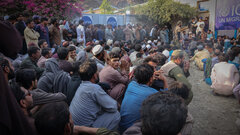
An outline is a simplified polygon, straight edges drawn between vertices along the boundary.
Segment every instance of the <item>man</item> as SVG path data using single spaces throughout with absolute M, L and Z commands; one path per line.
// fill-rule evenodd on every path
M 91 42 L 93 38 L 93 35 L 92 24 L 88 24 L 88 26 L 87 26 L 85 35 L 86 37 L 86 42 Z
M 40 49 L 47 48 L 48 48 L 48 44 L 46 40 L 44 39 L 42 39 L 38 41 L 38 45 Z
M 37 130 L 40 135 L 64 135 L 81 134 L 85 134 L 110 135 L 119 135 L 119 134 L 113 131 L 108 130 L 104 128 L 93 128 L 82 126 L 77 126 L 73 124 L 72 116 L 71 115 L 68 108 L 67 104 L 63 102 L 56 102 L 54 103 L 46 104 L 40 109 L 35 117 L 35 125 Z
M 37 89 L 37 83 L 36 72 L 32 69 L 21 69 L 16 72 L 16 77 L 15 81 L 17 82 L 13 82 L 9 85 L 14 86 L 14 83 L 16 83 L 21 87 L 27 90 L 29 90 L 32 95 L 33 99 L 33 106 L 43 105 L 44 104 L 52 102 L 62 101 L 66 100 L 66 96 L 64 94 L 60 93 L 48 93 L 40 89 Z
M 16 83 L 13 85 L 11 85 L 11 90 L 12 90 L 14 95 L 16 99 L 16 100 L 20 106 L 23 112 L 27 117 L 29 121 L 29 123 L 33 124 L 35 122 L 32 121 L 35 121 L 31 118 L 30 117 L 30 109 L 33 105 L 33 100 L 32 95 L 29 90 L 25 89 L 26 88 L 21 87 L 17 84 Z M 35 125 L 31 125 L 33 126 Z
M 121 116 L 121 120 L 119 124 L 120 128 L 120 132 L 122 133 L 128 128 L 133 125 L 133 124 L 136 120 L 140 120 L 140 110 L 142 102 L 150 95 L 151 95 L 158 92 L 158 91 L 150 87 L 152 85 L 153 81 L 154 68 L 151 66 L 147 64 L 144 64 L 139 66 L 134 70 L 134 74 L 136 81 L 133 81 L 129 84 L 125 94 L 124 97 L 121 107 L 120 112 Z
M 21 13 L 20 12 L 17 16 L 17 23 L 15 25 L 16 29 L 18 30 L 21 35 L 22 39 L 22 43 L 23 45 L 20 53 L 22 54 L 26 54 L 27 52 L 27 46 L 26 42 L 24 38 L 24 31 L 26 27 L 26 25 L 24 21 L 24 15 Z
M 24 31 L 24 36 L 26 41 L 27 47 L 28 49 L 29 47 L 29 46 L 32 42 L 36 47 L 38 44 L 38 38 L 40 37 L 39 33 L 34 30 L 33 31 L 34 26 L 34 22 L 31 20 L 27 20 L 26 24 L 27 26 Z
M 195 26 L 197 26 L 196 33 L 198 35 L 202 34 L 204 31 L 203 30 L 205 26 L 205 24 L 203 20 L 202 21 L 202 17 L 200 17 L 198 22 L 197 22 Z
M 58 22 L 56 18 L 52 18 L 51 21 L 51 25 L 49 27 L 50 40 L 51 44 L 52 42 L 51 47 L 54 47 L 54 45 L 60 46 L 61 44 L 61 38 L 59 26 Z
M 120 104 L 121 104 L 125 90 L 126 86 L 128 82 L 128 73 L 130 64 L 122 59 L 121 64 L 119 62 L 119 54 L 111 52 L 110 51 L 109 56 L 108 66 L 104 67 L 99 74 L 100 83 L 101 82 L 107 83 L 110 85 L 111 89 L 109 92 L 109 95 L 114 99 Z M 120 72 L 118 71 L 119 69 L 120 67 Z
M 177 41 L 181 40 L 181 35 L 182 29 L 181 31 L 182 23 L 183 22 L 179 21 L 178 20 L 177 25 L 174 31 L 175 40 Z
M 124 135 L 175 135 L 184 134 L 181 130 L 186 122 L 187 114 L 188 111 L 186 106 L 181 98 L 173 94 L 169 93 L 157 93 L 150 96 L 145 100 L 144 101 L 141 108 L 141 122 L 136 123 L 123 134 Z
M 198 52 L 189 60 L 191 61 L 195 61 L 196 64 L 199 69 L 202 70 L 204 69 L 202 60 L 205 59 L 210 58 L 210 53 L 206 50 L 204 49 L 202 45 L 200 45 L 196 48 L 198 48 Z
M 24 60 L 22 62 L 20 66 L 20 68 L 30 68 L 35 70 L 37 74 L 37 78 L 39 78 L 42 74 L 44 71 L 44 69 L 37 66 L 37 63 L 41 55 L 40 53 L 40 49 L 38 47 L 32 46 L 34 47 L 29 47 L 28 52 L 28 57 Z
M 102 41 L 103 41 L 104 37 L 104 31 L 102 29 L 102 25 L 99 24 L 97 27 L 97 40 Z
M 131 53 L 129 57 L 131 61 L 135 61 L 136 59 L 136 54 L 139 53 L 143 53 L 142 50 L 142 49 L 141 45 L 137 44 L 136 46 L 135 44 L 135 51 Z
M 141 32 L 140 34 L 141 29 L 141 25 L 139 24 L 136 25 L 137 27 L 135 31 L 135 37 L 137 41 L 140 41 L 141 39 Z
M 5 78 L 7 81 L 12 79 L 16 76 L 15 75 L 14 69 L 11 62 L 5 58 L 1 56 L 0 57 L 0 65 L 3 71 L 3 74 Z
M 192 18 L 191 22 L 190 23 L 190 31 L 194 34 L 196 35 L 196 30 L 197 28 L 196 23 L 197 23 L 195 19 L 196 18 Z
M 219 63 L 215 64 L 212 70 L 211 77 L 212 83 L 211 87 L 214 89 L 213 92 L 220 95 L 229 96 L 233 94 L 233 89 L 239 82 L 239 73 L 237 69 L 234 64 L 227 63 L 229 59 L 229 56 L 225 54 L 222 54 L 218 56 L 219 60 Z
M 41 18 L 41 23 L 37 25 L 35 30 L 40 34 L 39 40 L 44 39 L 46 40 L 49 47 L 50 47 L 49 32 L 49 30 L 47 26 L 48 24 L 48 18 L 44 17 Z
M 121 25 L 118 25 L 117 29 L 114 34 L 115 34 L 114 37 L 115 37 L 115 41 L 124 41 L 125 37 L 123 30 Z
M 163 74 L 167 77 L 168 85 L 169 86 L 170 86 L 176 81 L 181 82 L 187 86 L 190 90 L 187 102 L 188 105 L 190 103 L 193 97 L 193 94 L 191 90 L 192 85 L 191 85 L 187 79 L 188 76 L 190 75 L 188 69 L 189 71 L 189 63 L 187 62 L 184 63 L 184 52 L 180 50 L 176 50 L 172 53 L 171 60 L 171 61 L 165 64 L 161 67 L 161 70 L 165 73 Z
M 68 60 L 70 63 L 74 63 L 76 60 L 77 56 L 76 51 L 76 47 L 74 45 L 70 45 L 69 47 L 68 45 Z
M 104 57 L 105 59 L 105 53 L 104 48 L 100 45 L 96 45 L 92 50 L 92 52 L 94 56 L 92 57 L 93 61 L 94 59 L 97 65 L 98 71 L 99 72 L 104 68 L 105 62 Z
M 85 42 L 85 36 L 84 25 L 83 27 L 84 21 L 83 20 L 79 20 L 79 25 L 76 29 L 77 33 L 77 41 L 78 45 L 82 46 L 86 46 L 85 45 L 86 40 Z
M 106 29 L 105 32 L 105 37 L 106 41 L 111 40 L 115 39 L 114 38 L 112 29 L 112 25 L 108 24 Z
M 79 70 L 79 73 L 82 80 L 82 82 L 77 91 L 71 103 L 70 107 L 70 111 L 72 115 L 74 123 L 74 124 L 82 126 L 99 127 L 103 127 L 109 129 L 116 129 L 120 120 L 120 116 L 118 111 L 117 108 L 117 102 L 108 95 L 100 86 L 96 84 L 98 81 L 97 64 L 93 61 L 86 61 L 80 66 Z
M 145 58 L 143 62 L 144 64 L 148 64 L 154 68 L 154 79 L 152 84 L 151 87 L 159 91 L 164 91 L 168 90 L 168 84 L 165 76 L 163 75 L 161 70 L 158 70 L 157 72 L 158 61 L 156 60 L 160 60 L 159 59 L 151 57 L 150 55 L 149 57 Z
M 125 35 L 125 41 L 129 42 L 130 40 L 132 43 L 133 37 L 133 32 L 130 27 L 132 26 L 130 25 L 129 23 L 123 31 Z
M 45 64 L 46 60 L 52 57 L 52 53 L 50 48 L 44 48 L 43 50 L 42 48 L 41 55 L 42 55 L 38 61 L 37 63 L 38 67 L 43 68 L 45 68 Z
M 69 73 L 72 71 L 72 65 L 68 60 L 69 56 L 69 52 L 67 48 L 63 47 L 59 47 L 61 48 L 58 48 L 57 52 L 58 56 L 58 62 L 60 69 L 61 69 L 66 72 Z

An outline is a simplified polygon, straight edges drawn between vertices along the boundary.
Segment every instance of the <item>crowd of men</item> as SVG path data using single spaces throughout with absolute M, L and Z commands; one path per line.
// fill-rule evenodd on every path
M 15 16 L 10 16 L 6 21 L 0 21 L 0 40 L 2 44 L 0 48 L 0 71 L 2 75 L 0 79 L 1 90 L 0 132 L 4 134 L 45 135 L 68 135 L 73 134 L 122 135 L 190 135 L 194 120 L 187 107 L 193 98 L 192 85 L 187 79 L 190 75 L 190 62 L 193 61 L 199 69 L 204 71 L 206 83 L 211 85 L 214 95 L 220 95 L 229 96 L 234 94 L 240 100 L 239 69 L 239 57 L 240 49 L 238 45 L 240 40 L 226 37 L 213 38 L 210 31 L 205 30 L 201 18 L 197 24 L 193 18 L 189 30 L 183 29 L 180 21 L 174 31 L 174 40 L 170 42 L 170 31 L 166 25 L 160 28 L 156 25 L 147 31 L 146 26 L 139 24 L 133 27 L 130 25 L 114 28 L 110 25 L 94 25 L 85 25 L 83 20 L 79 20 L 78 25 L 56 19 L 37 16 L 30 17 L 26 14 L 19 14 Z

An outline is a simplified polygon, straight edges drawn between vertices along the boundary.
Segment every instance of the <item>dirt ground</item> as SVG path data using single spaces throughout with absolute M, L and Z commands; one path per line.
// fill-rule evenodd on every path
M 227 97 L 215 96 L 211 93 L 212 89 L 203 81 L 203 71 L 199 71 L 196 67 L 191 64 L 191 67 L 190 72 L 191 76 L 188 78 L 192 85 L 192 89 L 194 96 L 192 101 L 189 105 L 189 111 L 192 115 L 194 118 L 194 124 L 192 132 L 192 135 L 239 135 L 240 133 L 235 123 L 240 112 L 240 105 L 239 105 L 237 100 L 233 97 Z

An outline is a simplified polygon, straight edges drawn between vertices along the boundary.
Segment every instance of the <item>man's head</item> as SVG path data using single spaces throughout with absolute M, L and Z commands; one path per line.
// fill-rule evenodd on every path
M 119 54 L 112 52 L 110 52 L 109 55 L 109 62 L 108 63 L 112 68 L 117 69 L 119 68 Z
M 41 18 L 41 23 L 45 26 L 47 26 L 48 22 L 48 18 L 44 17 Z
M 137 44 L 136 46 L 135 44 L 135 51 L 140 52 L 142 48 L 141 45 Z
M 95 57 L 102 61 L 104 61 L 104 48 L 100 45 L 95 45 L 97 46 L 93 47 L 92 52 Z
M 65 102 L 55 102 L 47 104 L 46 104 L 41 107 L 41 108 L 37 113 L 35 117 L 35 125 L 37 130 L 40 135 L 72 135 L 73 133 L 73 123 L 71 115 L 69 111 L 68 106 Z
M 38 47 L 34 46 L 30 46 L 28 49 L 28 54 L 31 59 L 35 61 L 39 61 L 37 60 L 41 57 L 40 50 Z
M 58 57 L 61 61 L 62 60 L 68 60 L 68 49 L 64 47 L 60 47 L 60 49 L 59 47 L 57 51 Z
M 4 72 L 5 79 L 8 81 L 9 80 L 13 79 L 15 77 L 14 68 L 9 60 L 3 57 L 0 57 L 0 63 L 1 67 Z
M 48 46 L 48 44 L 46 40 L 44 39 L 42 39 L 38 41 L 38 45 L 41 49 L 49 47 Z
M 176 51 L 173 51 L 171 58 L 171 59 L 173 62 L 181 67 L 183 66 L 184 62 L 184 55 L 183 51 L 179 50 L 174 50 Z
M 68 46 L 68 50 L 69 56 L 73 59 L 75 59 L 77 55 L 76 52 L 76 47 L 71 45 L 72 46 Z
M 79 20 L 79 24 L 82 25 L 84 24 L 84 20 L 80 19 L 82 20 Z
M 29 110 L 33 105 L 33 100 L 32 95 L 29 90 L 26 89 L 20 86 L 15 82 L 12 82 L 10 86 L 13 93 L 15 97 L 21 108 L 25 109 L 26 111 L 30 111 Z
M 143 62 L 144 64 L 148 64 L 154 68 L 154 70 L 156 70 L 157 64 L 158 63 L 157 60 L 150 56 L 146 58 L 145 58 Z
M 16 82 L 22 87 L 23 87 L 28 90 L 36 89 L 37 87 L 37 78 L 36 73 L 34 69 L 19 69 L 16 73 Z
M 94 83 L 97 83 L 98 79 L 97 66 L 95 61 L 92 60 L 89 60 L 85 61 L 81 66 L 80 64 L 79 70 L 79 74 L 82 80 L 85 81 L 90 81 Z
M 32 19 L 28 19 L 26 22 L 27 27 L 29 27 L 31 29 L 35 28 L 34 27 L 34 23 Z
M 178 82 L 174 82 L 173 84 L 169 86 L 169 91 L 173 93 L 173 94 L 177 94 L 176 95 L 181 97 L 186 101 L 189 95 L 189 91 L 190 91 L 186 85 L 182 83 Z
M 197 47 L 198 51 L 202 51 L 204 49 L 203 45 L 198 45 Z
M 51 24 L 56 25 L 54 26 L 58 26 L 59 25 L 57 19 L 55 18 L 51 18 Z
M 227 54 L 222 53 L 218 56 L 219 62 L 228 62 L 229 58 L 229 55 Z
M 186 121 L 187 115 L 187 108 L 182 99 L 182 98 L 179 97 L 171 93 L 156 93 L 156 94 L 149 96 L 142 104 L 141 110 L 142 130 L 143 135 L 176 135 L 180 132 L 184 125 Z
M 50 48 L 44 48 L 43 50 L 42 48 L 41 55 L 46 58 L 47 58 L 47 59 L 52 57 L 52 53 Z
M 138 83 L 141 84 L 145 84 L 149 86 L 152 84 L 153 80 L 154 68 L 148 64 L 143 64 L 139 66 L 134 70 L 134 76 Z
M 217 56 L 218 57 L 221 53 L 220 49 L 217 49 L 217 47 L 214 51 L 214 56 Z

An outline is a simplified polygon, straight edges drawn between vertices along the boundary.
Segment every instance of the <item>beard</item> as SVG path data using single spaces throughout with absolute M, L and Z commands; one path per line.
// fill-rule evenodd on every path
M 9 67 L 10 71 L 8 75 L 8 79 L 10 80 L 15 78 L 15 72 L 10 68 Z

